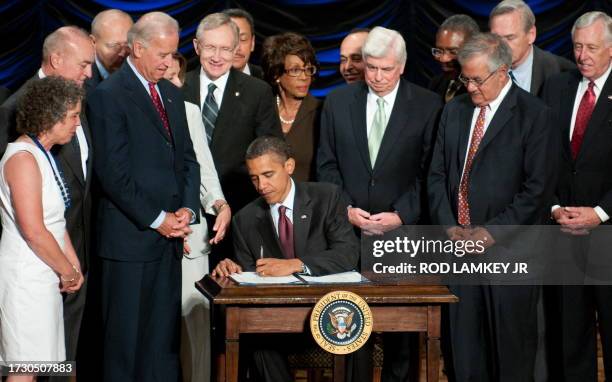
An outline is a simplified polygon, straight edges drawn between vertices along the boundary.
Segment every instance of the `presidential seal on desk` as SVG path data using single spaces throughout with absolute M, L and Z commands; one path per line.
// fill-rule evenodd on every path
M 346 291 L 334 291 L 323 296 L 315 305 L 311 315 L 310 324 L 312 335 L 319 346 L 330 353 L 337 354 L 349 354 L 361 348 L 366 342 L 371 334 L 373 322 L 371 309 L 362 297 L 354 293 Z

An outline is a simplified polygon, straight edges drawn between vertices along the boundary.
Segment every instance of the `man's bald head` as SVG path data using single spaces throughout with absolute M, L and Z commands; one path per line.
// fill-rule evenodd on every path
M 85 80 L 91 77 L 91 66 L 94 60 L 94 48 L 91 40 L 85 30 L 75 26 L 66 26 L 58 29 L 50 34 L 43 42 L 43 57 L 41 66 L 45 75 L 56 75 L 76 82 L 82 86 Z
M 131 16 L 123 11 L 115 9 L 110 9 L 98 13 L 93 20 L 91 26 L 91 38 L 95 46 L 96 56 L 98 60 L 107 71 L 111 73 L 118 69 L 129 54 L 129 50 L 127 40 L 127 34 L 133 24 Z

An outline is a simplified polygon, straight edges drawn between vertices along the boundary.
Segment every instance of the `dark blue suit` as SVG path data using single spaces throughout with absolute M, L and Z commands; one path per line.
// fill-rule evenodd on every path
M 188 131 L 183 99 L 178 89 L 165 79 L 158 83 L 159 92 L 168 117 L 172 138 L 167 133 L 147 91 L 130 66 L 126 62 L 122 68 L 100 84 L 90 95 L 88 101 L 88 112 L 96 155 L 94 166 L 102 190 L 98 214 L 98 253 L 102 260 L 102 299 L 104 330 L 104 381 L 178 381 L 180 375 L 179 356 L 182 239 L 167 239 L 150 227 L 162 210 L 173 212 L 184 206 L 198 212 L 199 200 L 199 170 Z

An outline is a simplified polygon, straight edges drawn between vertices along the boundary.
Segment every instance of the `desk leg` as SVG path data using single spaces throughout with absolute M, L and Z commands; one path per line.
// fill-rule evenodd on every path
M 437 382 L 439 377 L 440 347 L 441 306 L 428 306 L 427 347 L 427 382 Z
M 336 354 L 335 356 L 334 354 L 333 376 L 333 382 L 344 382 L 345 380 L 345 373 L 346 365 L 345 356 Z
M 226 323 L 225 346 L 225 366 L 226 382 L 238 382 L 239 352 L 239 343 L 240 307 L 228 307 L 226 310 Z

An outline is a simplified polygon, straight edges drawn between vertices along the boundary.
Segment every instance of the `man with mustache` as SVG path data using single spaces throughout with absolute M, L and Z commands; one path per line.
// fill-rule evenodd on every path
M 349 84 L 358 81 L 363 81 L 365 65 L 362 54 L 362 48 L 370 29 L 362 29 L 353 29 L 343 40 L 340 47 L 340 63 L 339 70 L 345 81 Z

